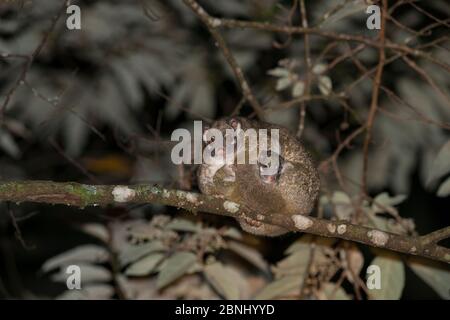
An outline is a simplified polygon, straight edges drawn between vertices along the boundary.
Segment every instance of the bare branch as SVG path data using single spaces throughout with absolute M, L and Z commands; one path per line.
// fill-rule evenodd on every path
M 195 0 L 183 0 L 186 5 L 194 12 L 205 25 L 213 37 L 216 42 L 217 46 L 221 49 L 223 54 L 231 68 L 235 76 L 238 81 L 244 96 L 248 101 L 260 119 L 263 119 L 263 109 L 254 95 L 246 78 L 241 68 L 237 62 L 234 56 L 228 47 L 223 37 L 217 30 L 221 23 L 220 19 L 211 17 Z
M 289 216 L 279 214 L 268 216 L 252 212 L 239 204 L 217 197 L 178 190 L 165 189 L 155 185 L 88 185 L 71 182 L 33 181 L 11 181 L 0 183 L 0 201 L 49 203 L 47 204 L 61 204 L 83 208 L 87 206 L 102 206 L 122 204 L 135 204 L 154 203 L 181 208 L 193 212 L 201 211 L 207 213 L 238 218 L 246 216 L 265 223 L 281 226 L 292 231 L 308 233 L 324 237 L 334 237 L 407 254 L 420 256 L 444 262 L 450 264 L 450 249 L 437 245 L 434 241 L 448 236 L 450 232 L 449 227 L 422 237 L 407 236 L 395 234 L 359 225 L 352 224 L 346 221 L 336 221 L 299 215 Z

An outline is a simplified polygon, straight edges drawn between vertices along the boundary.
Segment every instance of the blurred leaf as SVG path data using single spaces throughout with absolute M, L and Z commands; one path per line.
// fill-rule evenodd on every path
M 63 294 L 59 295 L 56 299 L 61 300 L 99 300 L 110 299 L 114 294 L 114 289 L 111 285 L 103 284 L 97 284 L 91 285 L 83 286 L 81 290 L 66 290 Z
M 273 267 L 273 272 L 277 278 L 288 276 L 297 275 L 303 278 L 309 263 L 311 255 L 311 243 L 312 237 L 302 237 L 289 247 L 285 252 L 292 252 L 289 256 L 278 262 L 276 266 Z M 321 246 L 319 243 L 317 246 Z
M 65 115 L 63 122 L 63 129 L 65 152 L 69 155 L 73 156 L 78 155 L 85 145 L 89 133 L 87 123 L 81 119 L 85 118 L 84 117 L 84 109 L 80 108 L 79 109 L 76 114 L 69 114 Z
M 288 77 L 278 78 L 276 85 L 276 90 L 279 91 L 283 90 L 290 86 L 292 83 L 292 82 L 291 78 Z
M 230 227 L 226 229 L 226 230 L 223 234 L 224 237 L 228 237 L 237 240 L 242 240 L 243 237 L 241 232 L 236 228 L 232 227 Z
M 19 148 L 15 142 L 12 136 L 7 132 L 3 130 L 0 130 L 0 148 L 4 150 L 9 155 L 14 158 L 18 158 L 21 156 L 21 152 Z
M 375 197 L 372 205 L 372 209 L 374 213 L 382 213 L 386 211 L 380 206 L 388 207 L 392 207 L 397 205 L 403 202 L 407 197 L 406 195 L 399 195 L 391 197 L 389 195 L 387 192 L 382 192 L 384 193 L 381 193 Z
M 164 227 L 167 229 L 179 231 L 188 232 L 197 232 L 201 230 L 201 227 L 197 224 L 193 223 L 193 222 L 186 219 L 176 218 L 172 220 Z
M 335 191 L 332 196 L 332 197 L 331 201 L 335 204 L 343 203 L 344 204 L 351 204 L 351 200 L 349 196 L 345 193 L 341 191 Z
M 314 236 L 307 234 L 309 235 L 304 235 L 291 244 L 285 251 L 284 253 L 288 255 L 288 254 L 292 254 L 299 251 L 308 251 L 308 253 L 311 248 L 311 245 L 313 241 L 314 241 L 316 248 L 331 248 L 336 241 L 336 239 L 330 238 L 315 238 Z
M 203 78 L 201 82 L 197 82 L 196 86 L 191 94 L 191 99 L 189 103 L 189 109 L 193 116 L 196 117 L 212 118 L 214 114 L 215 108 L 215 100 L 213 92 L 213 88 L 207 78 Z
M 450 267 L 436 262 L 416 257 L 411 257 L 408 261 L 408 266 L 434 290 L 443 299 L 450 300 L 450 292 L 449 288 L 450 280 Z
M 322 285 L 321 289 L 324 294 L 328 300 L 350 300 L 350 298 L 342 287 L 337 287 L 336 289 L 336 283 L 327 282 L 327 283 L 322 284 Z
M 87 223 L 89 224 L 84 224 L 81 228 L 82 231 L 98 239 L 99 239 L 105 243 L 107 243 L 109 239 L 109 232 L 107 228 L 103 225 L 98 223 Z
M 447 174 L 450 173 L 450 140 L 442 146 L 433 162 L 432 166 L 427 179 L 427 184 L 432 184 L 438 179 Z
M 338 9 L 337 10 L 333 10 L 330 15 L 326 17 L 320 25 L 321 28 L 331 29 L 339 21 L 357 13 L 364 13 L 368 5 L 365 0 L 346 0 L 338 4 L 333 7 Z M 333 6 L 334 4 L 337 2 L 333 2 Z
M 204 273 L 206 278 L 217 291 L 220 295 L 226 299 L 240 299 L 239 288 L 233 273 L 225 266 L 219 262 L 215 262 L 205 266 L 204 269 Z
M 448 177 L 440 186 L 437 192 L 437 195 L 440 197 L 447 197 L 450 193 L 450 177 Z
M 349 220 L 352 214 L 353 214 L 354 208 L 352 204 L 351 199 L 347 194 L 341 191 L 334 191 L 330 200 L 327 196 L 322 196 L 321 201 L 322 205 L 330 205 L 328 210 L 334 210 L 334 214 L 341 220 Z
M 303 95 L 304 94 L 305 86 L 304 82 L 302 81 L 296 81 L 292 89 L 292 96 L 295 97 L 299 97 Z
M 286 249 L 284 253 L 285 255 L 289 255 L 299 251 L 306 251 L 310 250 L 310 249 L 312 238 L 310 235 L 304 235 L 295 241 Z
M 164 109 L 165 115 L 171 120 L 178 116 L 182 112 L 182 108 L 186 99 L 188 99 L 191 89 L 191 85 L 185 82 L 182 82 L 174 87 L 172 90 L 172 94 L 170 99 Z
M 72 249 L 58 255 L 48 260 L 43 264 L 42 269 L 45 272 L 47 272 L 58 267 L 63 266 L 74 263 L 84 262 L 97 263 L 103 263 L 109 260 L 110 254 L 105 248 L 95 245 L 84 245 Z
M 104 267 L 96 265 L 81 263 L 76 264 L 80 268 L 81 274 L 81 281 L 82 285 L 86 283 L 97 282 L 106 282 L 111 281 L 112 275 L 110 271 Z M 66 273 L 66 269 L 64 266 L 61 271 L 51 276 L 52 281 L 61 282 L 65 283 L 69 275 Z
M 279 77 L 288 77 L 290 73 L 291 72 L 287 69 L 278 67 L 279 68 L 275 68 L 268 71 L 267 73 L 272 76 Z
M 155 267 L 159 264 L 165 256 L 165 254 L 161 253 L 153 253 L 143 258 L 129 266 L 125 271 L 126 276 L 144 276 L 149 274 L 155 271 Z
M 310 248 L 307 250 L 297 251 L 286 258 L 277 263 L 277 265 L 272 269 L 277 278 L 294 275 L 304 276 L 304 274 L 308 265 L 310 257 Z
M 131 245 L 124 248 L 121 251 L 118 258 L 121 266 L 124 266 L 141 258 L 149 254 L 155 252 L 168 250 L 161 241 L 156 240 L 151 242 L 140 245 Z
M 328 95 L 331 93 L 332 89 L 332 81 L 330 77 L 326 76 L 319 76 L 318 81 L 318 87 L 320 91 L 323 95 Z
M 229 249 L 237 254 L 261 270 L 265 272 L 269 272 L 269 268 L 267 263 L 264 259 L 259 251 L 253 248 L 241 243 L 234 241 L 229 241 L 227 244 Z
M 119 88 L 123 93 L 126 99 L 128 105 L 135 108 L 140 104 L 143 98 L 143 92 L 140 86 L 139 79 L 133 74 L 131 69 L 127 67 L 122 59 L 115 59 L 111 64 L 111 68 L 119 83 Z
M 314 65 L 312 69 L 312 72 L 317 75 L 319 75 L 321 74 L 327 70 L 327 65 L 322 63 L 321 63 Z
M 381 273 L 381 289 L 373 289 L 369 291 L 370 298 L 376 300 L 397 300 L 401 297 L 405 282 L 405 275 L 404 264 L 397 255 L 393 254 L 388 254 L 381 256 L 377 256 L 370 264 L 379 266 Z
M 157 280 L 157 286 L 159 289 L 169 284 L 185 274 L 194 265 L 197 260 L 197 258 L 195 254 L 188 252 L 176 252 L 169 258 L 165 260 L 165 265 L 159 274 Z
M 303 282 L 303 276 L 287 276 L 280 279 L 274 281 L 269 284 L 260 291 L 253 299 L 260 300 L 265 300 L 272 299 L 284 296 L 289 294 L 296 290 L 300 291 L 300 287 Z
M 389 223 L 389 219 L 379 216 L 376 215 L 372 213 L 368 213 L 367 215 L 369 219 L 371 222 L 371 226 L 375 227 L 377 229 L 384 231 L 390 232 Z

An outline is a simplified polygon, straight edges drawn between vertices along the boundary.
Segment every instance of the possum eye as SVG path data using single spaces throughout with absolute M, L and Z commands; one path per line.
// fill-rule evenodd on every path
M 263 183 L 272 184 L 277 183 L 283 170 L 284 160 L 280 155 L 273 153 L 269 150 L 266 154 L 263 154 L 259 157 L 258 162 L 259 174 L 261 179 Z M 278 163 L 271 163 L 272 157 L 278 157 Z
M 214 136 L 208 137 L 207 134 L 208 130 L 212 128 L 209 127 L 211 126 L 205 125 L 203 129 L 203 137 L 202 137 L 204 142 L 207 144 L 209 144 L 215 141 L 215 137 Z
M 233 129 L 237 129 L 240 123 L 239 122 L 236 118 L 232 118 L 229 120 L 229 124 Z

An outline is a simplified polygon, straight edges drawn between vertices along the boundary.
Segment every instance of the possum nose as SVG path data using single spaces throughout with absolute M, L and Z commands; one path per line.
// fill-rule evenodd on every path
M 218 157 L 223 157 L 224 153 L 224 149 L 223 147 L 219 147 L 214 149 L 213 149 L 211 153 L 211 154 L 214 158 L 217 154 Z

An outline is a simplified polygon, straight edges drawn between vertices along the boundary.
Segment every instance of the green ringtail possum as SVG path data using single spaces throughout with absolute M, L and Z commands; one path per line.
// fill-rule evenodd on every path
M 274 214 L 283 214 L 291 216 L 296 214 L 309 215 L 313 208 L 319 193 L 320 183 L 318 172 L 310 155 L 297 138 L 284 127 L 242 117 L 228 117 L 216 121 L 204 132 L 203 139 L 207 149 L 213 145 L 214 137 L 207 134 L 211 128 L 219 130 L 224 138 L 224 143 L 228 137 L 234 146 L 233 162 L 226 162 L 225 157 L 230 150 L 224 147 L 215 148 L 211 154 L 218 158 L 208 163 L 203 162 L 197 172 L 198 184 L 201 192 L 205 194 L 219 196 L 231 201 L 238 203 L 259 214 L 267 216 Z M 243 230 L 256 235 L 273 236 L 278 236 L 289 232 L 284 227 L 267 224 L 247 217 L 237 219 Z M 230 137 L 227 129 L 240 130 L 244 132 L 249 129 L 253 129 L 257 132 L 261 129 L 267 129 L 267 139 L 258 139 L 256 144 L 245 135 L 241 144 L 236 143 L 237 135 Z M 271 144 L 271 129 L 278 129 L 278 149 Z M 268 171 L 269 162 L 268 158 L 275 159 L 276 166 Z M 251 151 L 256 151 L 256 161 L 250 162 L 250 155 Z M 245 160 L 244 164 L 235 161 L 240 154 Z

